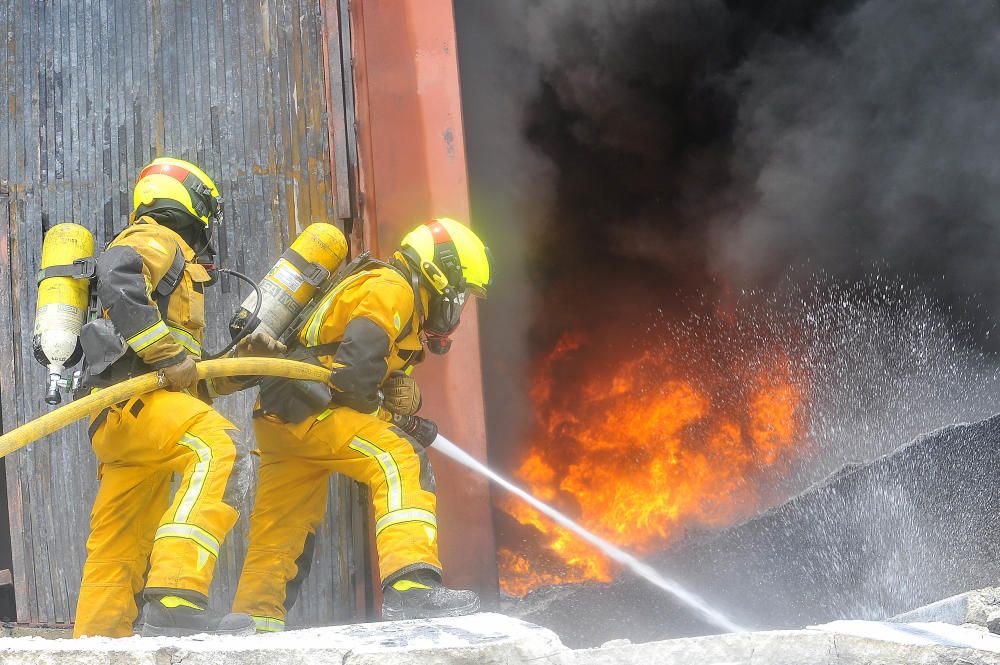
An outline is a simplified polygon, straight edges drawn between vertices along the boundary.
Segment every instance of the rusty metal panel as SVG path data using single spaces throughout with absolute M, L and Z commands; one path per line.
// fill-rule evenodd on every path
M 9 183 L 10 197 L 0 197 L 0 342 L 9 351 L 0 355 L 0 405 L 4 430 L 45 413 L 42 369 L 31 356 L 31 330 L 35 300 L 34 279 L 44 232 L 54 224 L 71 220 L 89 228 L 102 245 L 127 224 L 132 186 L 138 169 L 156 155 L 170 155 L 194 161 L 215 177 L 226 202 L 226 220 L 217 240 L 221 263 L 259 279 L 297 232 L 317 219 L 349 222 L 350 202 L 338 205 L 337 196 L 350 196 L 350 178 L 338 187 L 329 142 L 331 116 L 347 142 L 345 105 L 330 106 L 326 91 L 328 71 L 343 71 L 339 47 L 328 54 L 321 0 L 0 0 L 0 178 Z M 61 625 L 72 621 L 83 562 L 90 507 L 96 488 L 96 465 L 82 424 L 77 424 L 6 458 L 6 473 L 18 622 Z M 341 480 L 331 482 L 329 514 L 318 536 L 316 562 L 290 623 L 317 624 L 348 620 L 365 613 L 364 553 L 367 515 L 359 489 Z M 247 521 L 242 519 L 224 546 L 213 587 L 213 604 L 226 608 L 233 595 L 246 547 Z M 209 299 L 207 349 L 221 347 L 226 322 L 247 292 L 245 287 L 224 277 Z M 249 436 L 252 394 L 221 399 L 217 407 Z M 335 83 L 338 101 L 350 83 L 342 74 Z
M 361 209 L 366 242 L 384 257 L 417 222 L 446 215 L 469 222 L 469 205 L 463 128 L 456 53 L 453 7 L 451 0 L 360 0 L 350 6 L 357 105 Z M 431 449 L 430 453 L 437 470 L 441 557 L 447 582 L 492 596 L 497 592 L 497 571 L 489 484 Z M 424 392 L 426 413 L 438 422 L 443 432 L 480 460 L 486 460 L 486 442 L 477 321 L 474 304 L 467 309 L 449 355 L 431 359 L 417 370 Z

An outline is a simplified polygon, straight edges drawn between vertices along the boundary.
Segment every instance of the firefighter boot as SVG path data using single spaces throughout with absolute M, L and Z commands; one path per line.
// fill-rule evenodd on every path
M 255 631 L 255 623 L 249 615 L 236 613 L 224 615 L 204 608 L 205 603 L 199 603 L 174 595 L 147 595 L 142 615 L 140 633 L 144 637 L 161 636 L 178 637 L 199 634 L 234 635 L 241 636 L 252 635 Z
M 418 569 L 387 583 L 383 590 L 382 618 L 386 621 L 410 619 L 419 619 L 462 616 L 477 612 L 480 608 L 480 600 L 477 594 L 471 591 L 449 589 L 442 584 L 440 576 L 434 571 L 426 569 Z

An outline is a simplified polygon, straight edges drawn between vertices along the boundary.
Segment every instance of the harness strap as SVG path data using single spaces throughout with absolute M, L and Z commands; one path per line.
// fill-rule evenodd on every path
M 163 296 L 168 296 L 172 294 L 180 284 L 184 271 L 186 263 L 183 253 L 179 245 L 176 245 L 176 252 L 172 264 L 158 284 L 155 290 L 158 295 Z
M 38 271 L 37 276 L 37 284 L 40 284 L 44 279 L 58 277 L 69 277 L 77 279 L 92 279 L 96 274 L 96 267 L 97 263 L 95 257 L 86 257 L 76 260 L 71 264 L 49 266 Z
M 102 410 L 97 416 L 93 422 L 88 428 L 88 437 L 92 440 L 97 431 L 105 422 L 112 408 L 121 409 L 126 405 L 128 400 L 119 402 Z M 138 412 L 133 405 L 133 415 L 137 416 Z M 142 407 L 141 401 L 139 401 L 139 411 Z
M 306 259 L 294 249 L 289 248 L 282 254 L 282 258 L 292 264 L 304 277 L 307 283 L 315 287 L 321 286 L 330 276 L 330 271 L 317 263 L 311 262 Z
M 334 355 L 342 342 L 332 342 L 309 347 L 300 347 L 287 356 L 285 356 L 291 359 L 299 359 L 291 357 L 298 352 L 301 358 L 311 357 L 318 358 L 325 355 Z
M 167 313 L 169 309 L 170 297 L 179 286 L 184 273 L 186 262 L 181 249 L 178 244 L 172 264 L 160 281 L 152 294 L 152 298 L 156 304 L 162 320 L 166 323 L 167 319 Z
M 103 425 L 107 418 L 110 411 L 111 407 L 105 407 L 98 415 L 93 422 L 88 428 L 88 437 L 92 440 L 98 429 Z

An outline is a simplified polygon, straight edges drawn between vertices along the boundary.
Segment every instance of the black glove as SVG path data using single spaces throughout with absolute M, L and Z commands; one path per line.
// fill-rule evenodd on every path
M 404 415 L 392 414 L 392 423 L 408 434 L 425 448 L 430 447 L 438 436 L 438 427 L 432 420 L 412 415 Z

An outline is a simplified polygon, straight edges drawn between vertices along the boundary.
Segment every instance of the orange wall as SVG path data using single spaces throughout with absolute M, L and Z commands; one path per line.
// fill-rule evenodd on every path
M 379 256 L 388 257 L 404 233 L 420 222 L 441 215 L 469 221 L 469 200 L 452 0 L 363 0 L 352 3 L 352 47 L 354 53 L 362 217 L 364 221 L 366 246 Z M 465 469 L 431 452 L 438 483 L 439 536 L 446 583 L 495 595 L 497 586 L 496 554 L 488 483 Z M 442 433 L 482 461 L 487 458 L 478 323 L 474 306 L 468 306 L 451 351 L 445 357 L 432 356 L 415 372 L 426 398 L 422 415 L 435 419 Z

